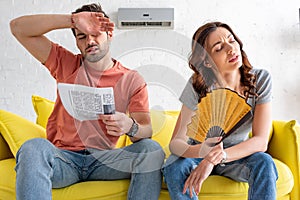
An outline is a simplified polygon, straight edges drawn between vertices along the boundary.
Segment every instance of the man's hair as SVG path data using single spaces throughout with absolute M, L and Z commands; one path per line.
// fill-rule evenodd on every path
M 103 10 L 100 4 L 92 3 L 94 4 L 90 4 L 84 5 L 81 7 L 77 9 L 73 12 L 71 13 L 73 14 L 83 12 L 99 12 L 104 14 L 104 17 L 109 18 L 108 16 Z M 73 29 L 72 27 L 72 32 L 74 36 L 76 36 L 75 31 L 74 27 Z

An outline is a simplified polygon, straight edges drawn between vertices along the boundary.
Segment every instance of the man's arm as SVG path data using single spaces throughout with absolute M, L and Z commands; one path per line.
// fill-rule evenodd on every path
M 135 112 L 137 113 L 132 113 L 130 114 L 133 119 L 138 123 L 139 127 L 138 131 L 135 136 L 130 138 L 132 142 L 138 141 L 139 140 L 143 138 L 151 138 L 152 136 L 152 127 L 151 122 L 150 113 L 142 112 Z
M 75 28 L 80 30 L 86 34 L 96 35 L 103 31 L 114 31 L 114 23 L 112 22 L 101 13 L 89 12 L 81 12 L 74 14 L 48 14 L 32 15 L 24 16 L 14 19 L 10 22 L 11 32 L 24 47 L 38 60 L 42 63 L 46 61 L 49 55 L 51 48 L 51 42 L 43 35 L 53 30 L 59 29 L 70 28 Z
M 42 63 L 45 63 L 49 55 L 51 48 L 51 41 L 43 35 L 55 29 L 70 28 L 72 27 L 71 15 L 46 14 L 48 15 L 36 15 L 24 16 L 13 19 L 10 23 L 11 32 L 22 45 L 38 60 Z

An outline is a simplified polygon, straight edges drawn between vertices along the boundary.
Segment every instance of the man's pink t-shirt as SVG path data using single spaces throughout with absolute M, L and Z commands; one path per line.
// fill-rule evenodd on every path
M 84 67 L 81 62 L 82 58 L 82 54 L 75 55 L 64 48 L 52 42 L 52 48 L 49 56 L 47 60 L 44 64 L 49 70 L 52 76 L 56 79 L 57 83 L 81 84 L 82 85 L 91 86 L 87 76 L 89 76 L 93 85 L 91 87 L 113 87 L 116 111 L 125 113 L 138 112 L 149 112 L 148 94 L 145 81 L 138 73 L 137 71 L 126 68 L 120 63 L 114 59 L 114 66 L 106 71 L 98 71 L 88 67 Z M 57 97 L 53 111 L 49 118 L 47 126 L 47 138 L 56 146 L 63 149 L 76 151 L 87 148 L 108 149 L 113 149 L 117 142 L 119 137 L 108 135 L 106 132 L 106 128 L 101 120 L 97 120 L 81 121 L 77 120 L 68 114 L 62 104 L 59 93 L 57 93 Z

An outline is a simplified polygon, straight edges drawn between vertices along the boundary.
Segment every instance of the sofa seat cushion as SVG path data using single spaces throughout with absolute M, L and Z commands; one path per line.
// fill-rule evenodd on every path
M 99 199 L 103 200 L 105 199 L 109 200 L 113 199 L 118 200 L 125 200 L 126 198 L 130 180 L 128 179 L 125 180 L 105 181 L 92 181 L 77 183 L 68 187 L 59 189 L 53 189 L 52 192 L 53 196 L 53 200 L 71 200 L 69 199 L 76 200 L 95 200 Z
M 11 199 L 15 199 L 15 184 L 16 174 L 14 170 L 14 169 L 16 162 L 14 158 L 8 158 L 10 159 L 1 160 L 0 163 L 0 186 L 0 199 L 2 200 L 7 199 L 7 200 Z
M 100 199 L 102 200 L 107 199 L 125 200 L 127 195 L 127 191 L 129 186 L 130 180 L 126 179 L 127 180 L 105 181 L 91 181 L 78 183 L 65 188 L 57 189 L 52 189 L 53 196 L 53 200 L 57 199 L 62 200 L 87 200 L 91 199 L 95 200 Z M 16 174 L 14 170 L 16 162 L 14 158 L 2 160 L 0 162 L 0 199 L 15 199 L 15 186 Z
M 215 175 L 211 175 L 205 181 L 202 186 L 201 193 L 200 191 L 199 197 L 209 197 L 214 198 L 212 197 L 228 196 L 235 197 L 243 199 L 247 199 L 248 189 L 248 184 L 241 182 L 237 182 L 231 179 L 221 176 Z M 279 177 L 277 181 L 277 197 L 283 197 L 290 193 L 293 187 L 294 183 L 292 174 L 289 168 L 282 162 L 276 159 L 274 159 L 278 172 Z M 162 189 L 167 189 L 166 183 L 163 183 Z

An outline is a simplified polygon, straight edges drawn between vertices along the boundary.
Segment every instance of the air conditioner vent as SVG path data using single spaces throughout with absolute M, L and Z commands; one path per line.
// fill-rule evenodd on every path
M 169 27 L 171 26 L 171 22 L 121 22 L 121 26 L 124 27 L 144 27 L 148 26 L 157 27 Z
M 118 13 L 118 28 L 122 29 L 139 28 L 173 28 L 174 26 L 174 9 L 172 8 L 119 8 Z

